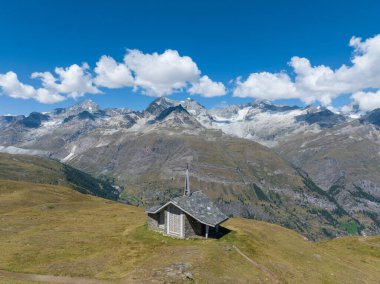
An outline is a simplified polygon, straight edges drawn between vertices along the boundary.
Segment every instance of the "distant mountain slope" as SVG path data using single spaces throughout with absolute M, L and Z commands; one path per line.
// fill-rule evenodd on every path
M 223 130 L 226 133 L 236 136 L 256 141 L 269 147 L 274 147 L 280 142 L 285 140 L 299 133 L 315 133 L 327 128 L 343 123 L 350 118 L 339 114 L 334 113 L 325 108 L 309 106 L 305 108 L 276 105 L 266 101 L 256 101 L 245 105 L 234 105 L 223 108 L 210 110 L 211 120 L 202 122 L 204 126 Z
M 118 199 L 118 191 L 109 183 L 95 178 L 87 174 L 68 165 L 63 164 L 58 161 L 25 155 L 15 155 L 0 153 L 0 180 L 10 180 L 21 181 L 45 184 L 49 184 L 65 186 L 69 187 L 79 192 L 98 196 L 114 200 Z
M 376 126 L 379 130 L 380 126 L 380 109 L 376 109 L 368 113 L 364 116 L 360 118 L 360 122 L 366 124 L 371 124 Z
M 92 283 L 96 280 L 119 283 L 263 283 L 377 283 L 380 276 L 380 237 L 347 237 L 316 243 L 307 240 L 296 232 L 269 223 L 233 218 L 222 225 L 231 231 L 219 239 L 201 240 L 197 239 L 181 240 L 163 236 L 147 229 L 144 209 L 118 203 L 79 193 L 65 187 L 10 181 L 0 181 L 0 264 L 1 270 L 59 276 L 68 276 L 86 278 L 85 283 Z M 12 274 L 0 275 L 0 282 L 9 283 L 18 283 Z
M 307 172 L 311 179 L 319 185 L 324 191 L 329 193 L 349 212 L 363 224 L 373 233 L 380 234 L 380 133 L 377 128 L 376 121 L 373 115 L 369 114 L 366 119 L 361 122 L 357 121 L 349 123 L 329 129 L 313 135 L 301 135 L 293 137 L 290 141 L 280 144 L 277 149 L 280 154 L 296 166 Z

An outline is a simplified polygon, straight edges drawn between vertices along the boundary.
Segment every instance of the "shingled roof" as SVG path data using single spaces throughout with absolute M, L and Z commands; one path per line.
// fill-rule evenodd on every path
M 219 224 L 228 219 L 226 215 L 220 211 L 218 207 L 212 202 L 209 199 L 202 191 L 193 192 L 190 196 L 181 196 L 173 198 L 162 206 L 154 206 L 146 210 L 146 212 L 151 213 L 156 213 L 171 203 L 179 208 L 186 213 L 194 218 L 200 222 L 213 227 Z

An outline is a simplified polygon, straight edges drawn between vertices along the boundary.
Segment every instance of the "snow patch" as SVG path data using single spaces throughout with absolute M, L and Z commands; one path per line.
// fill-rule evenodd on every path
M 304 110 L 293 110 L 285 112 L 281 112 L 273 113 L 275 112 L 258 111 L 250 107 L 244 107 L 236 112 L 235 114 L 229 117 L 223 117 L 223 115 L 219 113 L 213 115 L 214 120 L 208 125 L 203 124 L 204 126 L 219 129 L 228 134 L 256 141 L 267 146 L 272 147 L 276 145 L 278 140 L 282 139 L 284 137 L 304 131 L 311 131 L 313 128 L 296 121 L 295 117 L 299 115 L 304 114 Z
M 65 158 L 61 159 L 62 162 L 66 162 L 72 159 L 75 155 L 75 151 L 77 147 L 75 146 L 77 145 L 74 145 L 71 150 L 71 151 Z
M 238 115 L 232 120 L 236 121 L 240 121 L 244 120 L 250 109 L 251 108 L 246 107 L 248 108 L 244 108 L 238 111 Z
M 361 117 L 360 114 L 349 114 L 349 116 L 348 114 L 349 118 L 354 119 L 359 119 Z
M 51 121 L 46 121 L 42 123 L 42 126 L 48 127 L 52 127 L 62 124 L 62 121 L 57 120 L 53 120 Z
M 103 141 L 99 143 L 95 146 L 97 148 L 106 146 L 110 143 L 109 142 Z

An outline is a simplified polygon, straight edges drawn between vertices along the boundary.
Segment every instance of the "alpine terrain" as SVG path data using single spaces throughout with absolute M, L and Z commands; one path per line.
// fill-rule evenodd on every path
M 120 199 L 135 205 L 150 206 L 182 192 L 185 164 L 190 163 L 191 188 L 202 189 L 225 212 L 231 216 L 241 216 L 275 223 L 294 229 L 312 239 L 328 238 L 348 234 L 378 234 L 380 229 L 380 181 L 378 177 L 380 154 L 379 110 L 361 115 L 357 113 L 343 114 L 319 107 L 304 107 L 276 105 L 266 101 L 257 101 L 244 105 L 234 105 L 208 110 L 194 100 L 175 101 L 162 97 L 155 100 L 143 112 L 123 108 L 103 109 L 89 99 L 68 108 L 60 108 L 47 113 L 34 112 L 27 116 L 0 116 L 0 151 L 10 154 L 35 155 L 45 159 L 54 159 L 79 169 L 102 180 L 113 182 L 120 192 Z

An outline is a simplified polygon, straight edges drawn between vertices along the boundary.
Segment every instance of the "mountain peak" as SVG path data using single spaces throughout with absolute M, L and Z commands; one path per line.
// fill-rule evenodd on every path
M 92 110 L 99 109 L 99 105 L 94 102 L 94 101 L 90 99 L 86 99 L 76 105 L 79 106 L 87 110 Z
M 256 99 L 252 102 L 251 103 L 251 104 L 256 105 L 264 104 L 265 105 L 273 105 L 273 104 L 270 100 L 262 99 Z
M 153 115 L 157 115 L 161 113 L 164 110 L 170 107 L 172 107 L 177 105 L 179 104 L 175 101 L 174 101 L 163 96 L 156 99 L 152 102 L 149 105 L 146 109 L 145 111 Z
M 155 120 L 151 121 L 151 123 L 159 122 L 158 127 L 171 128 L 181 128 L 185 129 L 190 130 L 190 129 L 195 130 L 203 129 L 203 127 L 196 118 L 191 115 L 181 104 L 172 106 L 163 110 L 160 114 L 156 116 Z
M 282 112 L 294 110 L 299 109 L 299 107 L 298 106 L 278 105 L 268 100 L 262 99 L 257 99 L 250 103 L 248 103 L 248 107 L 249 106 L 260 109 L 266 111 L 275 111 Z
M 175 101 L 168 98 L 164 96 L 162 96 L 158 98 L 153 101 L 152 103 L 156 103 L 158 105 L 172 105 L 176 102 Z
M 309 124 L 318 124 L 320 127 L 325 128 L 330 128 L 338 124 L 342 123 L 346 121 L 346 119 L 343 115 L 337 114 L 326 108 L 317 106 L 319 107 L 313 107 L 311 110 L 307 109 L 307 113 L 306 114 L 300 115 L 295 117 L 297 121 L 304 121 Z
M 90 99 L 86 99 L 74 105 L 68 109 L 68 112 L 71 114 L 77 114 L 84 111 L 88 111 L 89 113 L 93 113 L 99 111 L 100 109 L 99 105 L 94 102 L 94 101 Z
M 161 112 L 160 115 L 158 115 L 156 119 L 158 120 L 162 120 L 164 119 L 172 113 L 184 113 L 188 115 L 190 114 L 188 112 L 181 104 L 176 106 L 170 107 Z
M 360 121 L 362 123 L 369 123 L 374 125 L 380 127 L 380 108 L 379 108 L 371 111 L 361 118 Z
M 314 113 L 323 111 L 328 110 L 328 109 L 322 106 L 318 105 L 319 106 L 312 105 L 308 105 L 304 108 L 307 112 L 308 113 Z

